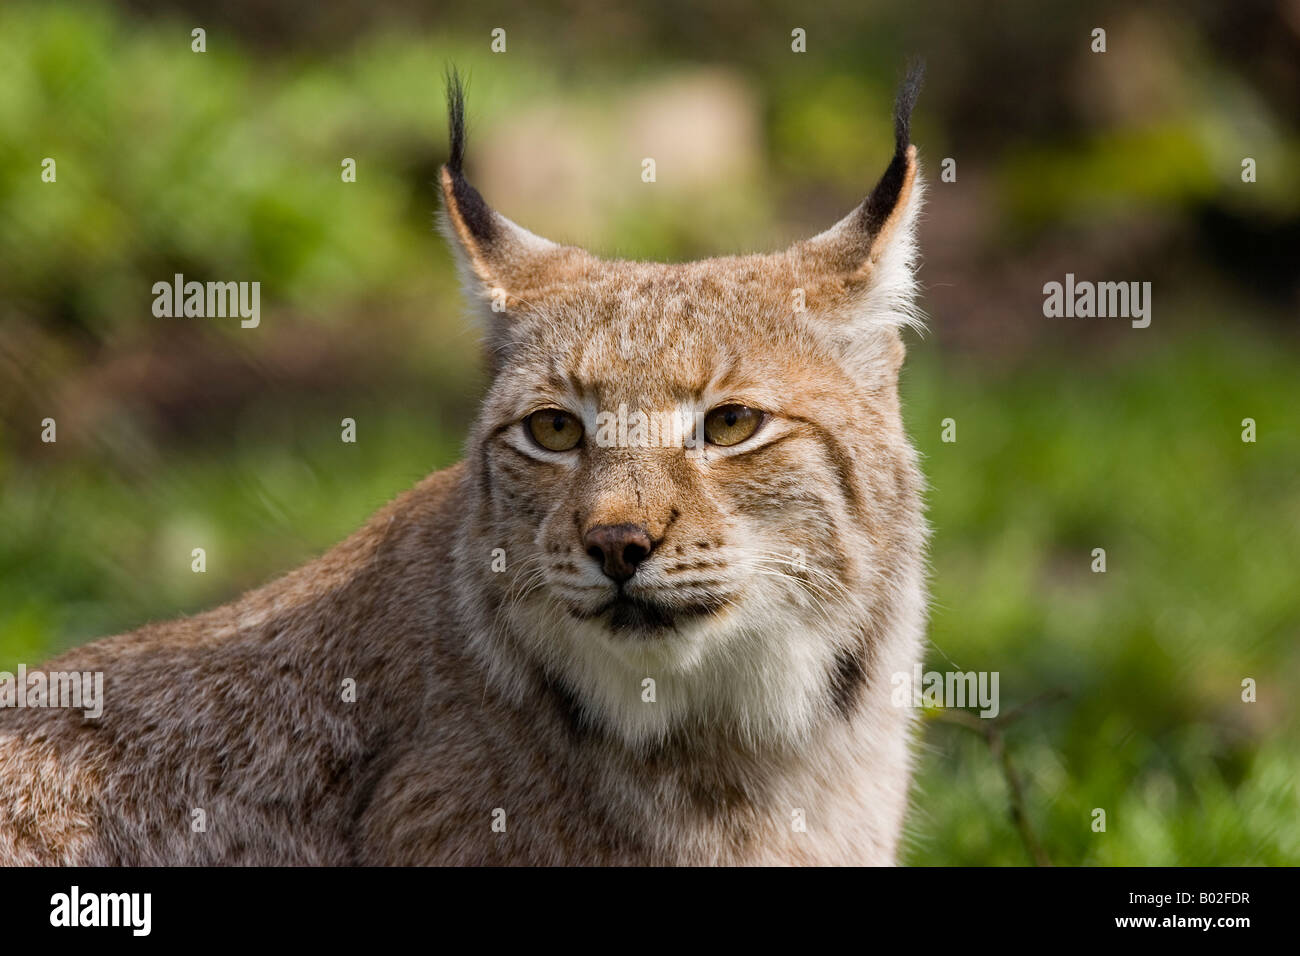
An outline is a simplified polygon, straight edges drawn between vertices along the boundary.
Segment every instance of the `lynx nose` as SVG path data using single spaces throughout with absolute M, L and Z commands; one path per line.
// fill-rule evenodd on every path
M 583 539 L 588 555 L 601 564 L 605 575 L 621 585 L 635 574 L 638 565 L 648 557 L 653 547 L 647 528 L 638 525 L 626 523 L 614 525 L 595 525 L 585 533 Z

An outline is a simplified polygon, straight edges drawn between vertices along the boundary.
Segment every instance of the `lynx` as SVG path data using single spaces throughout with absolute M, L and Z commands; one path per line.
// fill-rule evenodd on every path
M 891 674 L 911 673 L 921 654 L 926 612 L 921 476 L 901 423 L 897 384 L 906 327 L 916 324 L 914 230 L 922 193 L 909 127 L 920 71 L 902 84 L 895 109 L 896 153 L 867 199 L 832 228 L 785 251 L 674 264 L 606 260 L 535 236 L 494 211 L 465 177 L 464 91 L 449 77 L 450 159 L 442 169 L 443 223 L 481 322 L 491 380 L 462 462 L 423 480 L 323 557 L 219 609 L 100 640 L 48 663 L 48 669 L 104 675 L 102 716 L 51 708 L 0 709 L 0 860 L 12 864 L 166 865 L 175 864 L 893 864 L 898 854 L 911 776 L 914 712 L 890 703 Z M 648 420 L 679 422 L 681 439 L 641 441 Z

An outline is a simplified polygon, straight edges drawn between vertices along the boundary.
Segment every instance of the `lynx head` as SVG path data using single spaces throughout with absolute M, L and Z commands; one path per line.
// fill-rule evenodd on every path
M 914 323 L 914 230 L 922 193 L 908 124 L 920 77 L 915 69 L 902 87 L 895 111 L 896 152 L 867 199 L 829 230 L 781 252 L 676 264 L 612 261 L 537 237 L 491 209 L 464 176 L 463 96 L 458 79 L 450 79 L 451 158 L 441 172 L 445 229 L 454 244 L 469 295 L 481 306 L 492 381 L 469 445 L 475 500 L 459 550 L 461 565 L 477 582 L 463 601 L 493 618 L 484 632 L 513 646 L 513 657 L 495 645 L 484 654 L 506 682 L 524 680 L 519 660 L 564 688 L 582 720 L 640 742 L 706 724 L 752 738 L 799 735 L 819 721 L 851 718 L 861 704 L 862 688 L 904 631 L 910 648 L 920 631 L 923 529 L 914 456 L 902 431 L 897 394 L 903 328 Z M 488 569 L 496 548 L 504 549 L 504 571 Z

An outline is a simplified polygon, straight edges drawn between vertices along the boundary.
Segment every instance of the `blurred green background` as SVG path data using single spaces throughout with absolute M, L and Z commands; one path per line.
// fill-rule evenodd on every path
M 931 332 L 912 341 L 902 384 L 906 416 L 932 487 L 933 668 L 1000 671 L 1003 711 L 1060 690 L 1002 731 L 1033 839 L 1054 864 L 1300 864 L 1300 586 L 1296 586 L 1300 513 L 1300 2 L 1047 4 L 786 3 L 568 2 L 546 12 L 493 0 L 472 5 L 232 0 L 216 15 L 203 3 L 5 3 L 0 17 L 0 670 L 93 638 L 220 603 L 322 552 L 424 474 L 457 459 L 483 383 L 448 252 L 432 228 L 445 136 L 441 75 L 450 61 L 470 75 L 470 175 L 496 207 L 534 231 L 605 254 L 670 259 L 775 248 L 825 227 L 858 202 L 888 161 L 892 89 L 908 54 L 925 55 L 930 71 L 913 130 L 930 183 L 921 268 Z M 1015 823 L 1006 769 L 978 732 L 929 719 L 905 859 L 916 864 L 1024 864 L 1033 859 Z M 262 326 L 244 331 L 235 320 L 153 318 L 151 285 L 180 272 L 188 278 L 262 281 Z M 1042 283 L 1080 278 L 1153 282 L 1152 326 L 1140 330 L 1119 319 L 1044 319 Z M 207 547 L 208 573 L 189 570 L 196 541 Z M 658 183 L 640 182 L 641 157 L 657 158 Z M 357 444 L 339 441 L 342 418 L 357 420 Z M 57 444 L 40 442 L 43 418 L 57 419 Z M 1107 52 L 1090 52 L 1092 28 L 1107 29 Z M 790 51 L 793 28 L 807 30 L 807 53 Z M 1242 158 L 1257 160 L 1257 182 L 1242 183 Z M 1258 681 L 1258 701 L 1241 701 L 1242 679 Z M 506 30 L 506 53 L 491 53 L 491 30 Z M 956 420 L 957 442 L 940 441 L 942 419 Z M 41 182 L 43 158 L 56 159 L 57 182 Z M 356 159 L 357 182 L 341 181 L 342 159 Z M 206 29 L 206 53 L 191 52 L 193 28 Z M 1258 441 L 1242 442 L 1242 419 L 1257 421 Z M 1097 547 L 1107 549 L 1106 573 L 1089 570 Z M 1107 832 L 1092 831 L 1093 808 L 1106 810 Z M 937 176 L 947 157 L 956 159 L 956 182 Z

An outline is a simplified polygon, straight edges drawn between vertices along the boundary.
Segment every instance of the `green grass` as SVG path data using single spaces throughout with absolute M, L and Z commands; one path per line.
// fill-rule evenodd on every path
M 1300 589 L 1295 585 L 1296 531 L 1300 526 L 1300 409 L 1295 400 L 1295 353 L 1264 340 L 1223 328 L 1193 335 L 1163 351 L 1099 364 L 1058 357 L 1002 378 L 965 374 L 950 357 L 942 367 L 923 353 L 907 374 L 908 419 L 925 456 L 933 527 L 932 668 L 999 671 L 1003 711 L 1059 687 L 1069 698 L 1038 709 L 1008 730 L 1008 747 L 1026 782 L 1030 818 L 1054 863 L 1209 864 L 1300 862 L 1300 751 L 1290 684 L 1300 662 Z M 909 859 L 914 863 L 1017 864 L 1030 860 L 1010 820 L 1006 784 L 982 740 L 962 727 L 930 725 Z M 941 443 L 939 421 L 957 419 L 957 443 Z M 1259 423 L 1257 443 L 1241 442 L 1241 419 Z M 1241 681 L 1257 680 L 1258 702 L 1241 702 Z M 1106 549 L 1106 573 L 1092 573 L 1092 548 Z M 1093 808 L 1107 811 L 1106 833 L 1091 830 Z

